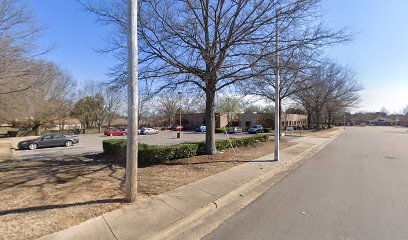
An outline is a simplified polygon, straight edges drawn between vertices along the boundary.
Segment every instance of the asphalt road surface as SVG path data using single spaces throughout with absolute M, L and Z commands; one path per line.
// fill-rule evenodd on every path
M 342 240 L 408 240 L 408 132 L 406 128 L 380 127 L 347 128 L 346 133 L 338 138 L 292 173 L 267 191 L 262 196 L 233 216 L 203 239 L 208 240 L 212 239 L 235 240 L 243 239 L 312 240 L 327 239 Z

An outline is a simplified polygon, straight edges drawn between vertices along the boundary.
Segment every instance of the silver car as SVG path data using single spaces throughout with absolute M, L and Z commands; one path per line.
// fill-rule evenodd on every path
M 59 133 L 54 133 L 56 134 L 51 134 L 45 135 L 39 138 L 23 141 L 18 143 L 18 148 L 21 149 L 26 149 L 33 150 L 38 148 L 51 147 L 64 146 L 69 147 L 75 144 L 79 143 L 79 141 L 78 137 L 74 136 L 67 135 Z
M 153 128 L 144 128 L 141 130 L 141 134 L 146 135 L 155 134 L 159 133 L 157 132 L 159 131 Z
M 229 133 L 241 133 L 242 132 L 242 128 L 240 127 L 229 127 L 228 132 Z

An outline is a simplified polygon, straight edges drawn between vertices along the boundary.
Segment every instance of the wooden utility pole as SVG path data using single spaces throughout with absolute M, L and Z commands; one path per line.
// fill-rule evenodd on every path
M 138 126 L 138 55 L 137 22 L 137 0 L 128 0 L 128 128 L 127 147 L 126 170 L 125 189 L 126 187 L 126 201 L 131 202 L 135 202 L 137 195 L 137 177 L 138 155 L 138 136 L 137 132 Z

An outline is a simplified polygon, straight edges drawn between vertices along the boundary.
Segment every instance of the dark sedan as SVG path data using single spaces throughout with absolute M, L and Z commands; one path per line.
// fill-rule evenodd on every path
M 80 142 L 78 138 L 79 137 L 62 134 L 48 134 L 50 135 L 45 135 L 39 138 L 23 141 L 18 144 L 18 148 L 21 149 L 26 149 L 33 150 L 38 148 L 64 146 L 69 147 Z

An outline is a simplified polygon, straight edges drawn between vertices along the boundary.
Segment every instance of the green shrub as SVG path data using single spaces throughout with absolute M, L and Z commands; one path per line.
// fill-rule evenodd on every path
M 103 148 L 104 153 L 109 155 L 113 155 L 115 156 L 115 160 L 121 162 L 124 160 L 122 159 L 126 159 L 126 152 L 127 140 L 125 139 L 113 139 L 109 140 L 105 140 L 102 142 Z
M 226 129 L 224 128 L 216 128 L 215 131 L 215 133 L 225 133 L 226 131 Z
M 186 158 L 191 157 L 197 155 L 198 144 L 177 144 L 179 145 L 167 146 L 150 146 L 143 149 L 139 147 L 138 158 L 140 166 L 143 166 L 167 162 L 171 160 Z
M 146 166 L 154 164 L 163 163 L 173 160 L 178 159 L 186 158 L 198 155 L 201 155 L 205 153 L 205 142 L 199 142 L 197 143 L 181 144 L 169 146 L 157 146 L 153 145 L 139 144 L 138 153 L 138 162 L 139 166 Z M 237 147 L 252 145 L 259 142 L 265 142 L 269 140 L 269 135 L 263 134 L 259 134 L 254 136 L 241 138 L 228 139 L 216 140 L 216 146 L 217 150 L 222 151 L 228 149 L 232 146 Z M 124 139 L 103 140 L 103 149 L 105 154 L 113 155 L 115 162 L 124 164 L 126 160 L 126 152 L 127 140 Z
M 274 130 L 271 128 L 264 128 L 264 132 L 266 133 L 270 133 Z

